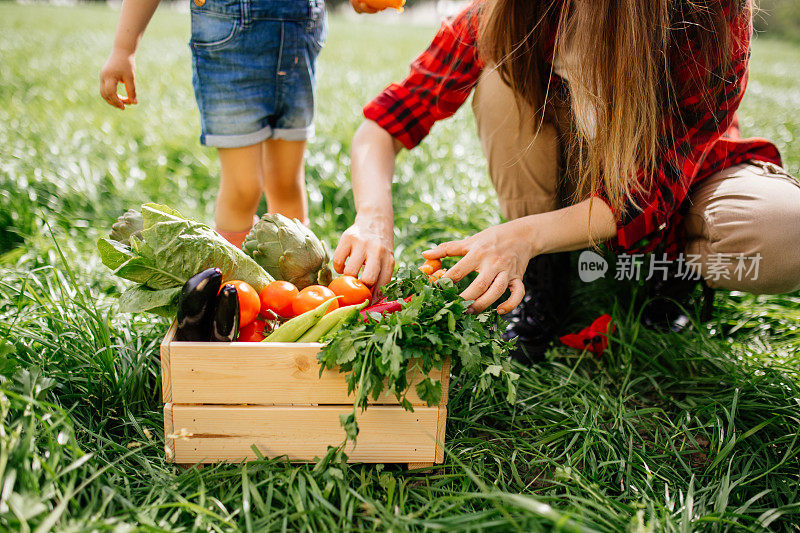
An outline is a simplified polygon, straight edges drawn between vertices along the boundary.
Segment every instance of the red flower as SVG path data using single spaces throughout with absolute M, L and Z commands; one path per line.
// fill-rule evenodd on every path
M 608 314 L 604 314 L 593 321 L 591 325 L 583 329 L 578 334 L 568 334 L 560 337 L 561 342 L 567 346 L 583 351 L 587 350 L 597 356 L 601 355 L 608 347 L 608 340 L 607 335 L 615 330 L 615 325 L 611 324 L 611 318 Z

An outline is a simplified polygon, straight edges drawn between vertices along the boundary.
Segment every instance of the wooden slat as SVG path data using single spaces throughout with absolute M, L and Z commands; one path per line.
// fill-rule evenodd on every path
M 354 398 L 348 395 L 345 375 L 336 370 L 325 370 L 320 377 L 317 356 L 321 345 L 313 343 L 205 343 L 173 342 L 169 345 L 169 366 L 171 389 L 171 400 L 175 403 L 289 405 L 338 405 L 351 404 Z M 415 392 L 415 385 L 424 378 L 419 370 L 411 370 L 409 377 L 411 385 L 407 398 L 413 405 L 426 405 Z M 393 394 L 383 394 L 374 404 L 397 405 L 397 401 Z M 449 381 L 449 362 L 446 372 L 434 371 L 432 377 Z M 443 392 L 447 388 L 443 380 Z
M 257 456 L 250 446 L 255 445 L 265 457 L 287 456 L 293 461 L 309 461 L 325 455 L 328 445 L 337 446 L 345 437 L 338 415 L 349 413 L 351 406 L 290 407 L 270 406 L 208 406 L 172 405 L 173 433 L 186 436 L 175 438 L 175 462 L 184 463 L 252 460 Z M 350 442 L 346 450 L 351 462 L 417 463 L 435 461 L 439 407 L 417 407 L 413 413 L 396 406 L 374 406 L 358 416 L 360 431 L 355 449 Z
M 167 461 L 174 461 L 175 455 L 175 444 L 173 420 L 173 403 L 166 403 L 163 409 L 164 421 L 165 450 Z
M 447 410 L 445 405 L 440 404 L 438 408 L 437 427 L 436 441 L 435 460 L 436 464 L 440 464 L 444 462 L 444 447 L 446 430 Z
M 177 322 L 173 321 L 160 346 L 161 368 L 162 394 L 163 402 L 168 403 L 172 401 L 172 388 L 170 362 L 170 344 L 173 340 L 177 329 Z

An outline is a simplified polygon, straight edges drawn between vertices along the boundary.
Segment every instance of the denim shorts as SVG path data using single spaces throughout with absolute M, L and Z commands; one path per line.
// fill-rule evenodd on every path
M 201 120 L 200 142 L 204 145 L 225 148 L 249 146 L 267 139 L 305 140 L 313 134 L 315 62 L 326 36 L 326 16 L 324 0 L 190 0 L 192 32 L 190 46 L 192 50 L 193 84 Z

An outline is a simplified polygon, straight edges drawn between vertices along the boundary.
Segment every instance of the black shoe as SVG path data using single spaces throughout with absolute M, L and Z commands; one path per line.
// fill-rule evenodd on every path
M 522 280 L 526 293 L 521 303 L 508 314 L 509 325 L 504 336 L 505 340 L 518 339 L 515 348 L 510 354 L 512 358 L 524 364 L 528 364 L 542 360 L 545 352 L 557 334 L 567 311 L 569 300 L 571 273 L 568 253 L 557 253 L 538 256 L 530 260 Z
M 693 295 L 698 284 L 702 286 L 702 305 L 699 320 L 705 322 L 711 319 L 713 311 L 714 290 L 707 285 L 704 280 L 679 278 L 674 269 L 670 268 L 666 278 L 656 279 L 647 289 L 648 300 L 642 311 L 641 318 L 642 324 L 649 329 L 666 332 L 667 331 L 680 332 L 690 325 L 691 320 L 687 312 L 694 308 Z

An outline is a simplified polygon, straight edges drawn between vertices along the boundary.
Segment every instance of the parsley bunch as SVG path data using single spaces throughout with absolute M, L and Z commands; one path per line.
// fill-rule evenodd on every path
M 358 432 L 356 413 L 358 408 L 366 410 L 369 397 L 376 401 L 383 393 L 393 393 L 404 408 L 413 412 L 413 407 L 406 397 L 409 387 L 406 373 L 418 367 L 425 375 L 433 369 L 441 369 L 445 360 L 449 357 L 454 372 L 461 371 L 479 377 L 478 392 L 488 391 L 493 382 L 500 380 L 505 386 L 508 401 L 514 401 L 517 375 L 510 370 L 507 356 L 510 344 L 502 339 L 505 323 L 492 308 L 476 315 L 465 313 L 470 304 L 459 296 L 461 288 L 448 279 L 442 279 L 431 285 L 427 276 L 414 269 L 406 269 L 396 280 L 384 287 L 383 294 L 390 300 L 413 296 L 400 311 L 382 316 L 374 314 L 365 322 L 359 317 L 338 331 L 323 348 L 318 356 L 323 368 L 339 367 L 347 376 L 348 391 L 355 394 L 353 412 L 340 418 L 349 438 L 354 441 Z M 438 404 L 442 395 L 441 382 L 427 377 L 416 386 L 416 393 L 430 406 Z

